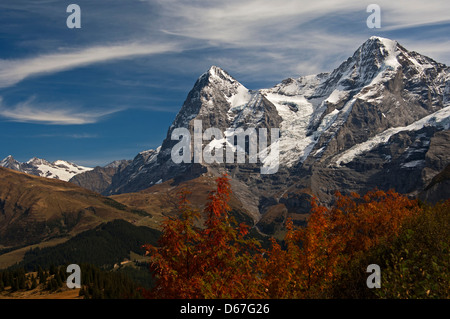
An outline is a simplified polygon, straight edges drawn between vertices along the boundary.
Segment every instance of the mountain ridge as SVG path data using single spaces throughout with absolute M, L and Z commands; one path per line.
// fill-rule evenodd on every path
M 450 72 L 448 66 L 415 52 L 409 51 L 396 41 L 379 37 L 370 37 L 350 57 L 331 72 L 286 79 L 269 89 L 248 90 L 227 72 L 214 65 L 198 78 L 169 129 L 156 157 L 147 163 L 141 160 L 138 170 L 131 170 L 114 181 L 105 194 L 110 195 L 140 191 L 157 183 L 173 179 L 189 180 L 204 175 L 217 175 L 226 171 L 239 185 L 241 203 L 251 203 L 254 222 L 264 221 L 267 211 L 271 215 L 293 213 L 300 215 L 307 213 L 308 205 L 300 204 L 313 194 L 326 204 L 332 200 L 335 191 L 362 193 L 377 187 L 384 189 L 393 188 L 411 196 L 417 196 L 450 161 L 450 155 L 442 147 L 449 139 L 448 133 L 450 120 Z M 273 164 L 268 160 L 255 163 L 233 163 L 217 164 L 193 163 L 176 165 L 171 161 L 170 151 L 177 142 L 170 139 L 174 128 L 185 127 L 192 133 L 194 120 L 202 120 L 203 128 L 216 127 L 224 133 L 228 128 L 280 128 L 279 151 L 280 170 L 275 174 L 264 176 L 259 173 L 259 167 Z
M 371 37 L 356 50 L 354 54 L 345 61 L 332 72 L 306 76 L 296 79 L 288 78 L 272 88 L 249 91 L 228 73 L 217 66 L 213 66 L 199 77 L 169 129 L 156 162 L 162 164 L 160 157 L 164 157 L 166 163 L 170 148 L 174 143 L 170 139 L 170 133 L 177 127 L 189 127 L 192 131 L 192 122 L 194 118 L 206 122 L 207 126 L 221 128 L 244 126 L 265 127 L 284 126 L 280 142 L 280 162 L 291 166 L 298 165 L 299 160 L 307 166 L 327 155 L 326 143 L 338 135 L 329 151 L 329 156 L 334 156 L 356 144 L 364 142 L 370 137 L 396 126 L 407 126 L 443 107 L 449 98 L 448 67 L 431 59 L 407 50 L 396 41 L 378 37 Z M 353 136 L 350 140 L 338 137 L 343 126 L 360 122 L 359 127 L 350 127 Z M 429 80 L 435 86 L 431 88 L 429 94 L 423 92 L 429 87 L 421 88 L 419 81 Z M 361 124 L 374 120 L 376 125 L 369 125 L 366 132 L 361 132 Z M 238 100 L 243 103 L 231 103 L 232 97 L 242 95 Z M 401 104 L 395 112 L 388 108 L 395 103 Z M 161 176 L 150 178 L 150 183 L 161 179 Z M 421 99 L 424 94 L 428 96 L 425 104 Z M 371 108 L 373 113 L 362 117 Z M 365 110 L 360 109 L 363 102 Z
M 86 187 L 97 179 L 102 183 L 96 190 L 107 196 L 138 192 L 172 180 L 175 184 L 205 176 L 216 176 L 226 172 L 231 176 L 235 194 L 256 223 L 282 219 L 288 214 L 302 216 L 308 213 L 309 206 L 305 204 L 314 194 L 323 204 L 331 203 L 335 191 L 363 193 L 374 188 L 391 189 L 416 197 L 450 161 L 450 156 L 445 147 L 450 139 L 450 68 L 414 51 L 409 51 L 396 41 L 379 37 L 370 37 L 354 53 L 331 72 L 286 79 L 271 88 L 250 90 L 219 66 L 212 66 L 198 77 L 159 147 L 154 150 L 143 151 L 125 165 L 117 165 L 121 169 L 107 173 L 94 171 L 83 173 L 73 178 Z M 250 163 L 247 149 L 245 163 L 173 163 L 170 150 L 179 142 L 171 139 L 174 129 L 186 127 L 193 137 L 195 120 L 201 121 L 204 129 L 214 127 L 225 133 L 228 129 L 244 128 L 266 129 L 279 128 L 280 134 L 278 142 L 279 156 L 263 158 L 256 163 Z M 273 166 L 275 160 L 280 164 L 276 174 L 262 175 L 259 168 Z M 225 147 L 227 139 L 219 139 L 218 143 Z M 273 150 L 270 140 L 267 150 Z
M 68 181 L 74 176 L 92 170 L 93 168 L 81 166 L 67 161 L 59 160 L 52 162 L 42 159 L 35 157 L 32 158 L 26 162 L 20 162 L 14 159 L 14 158 L 11 154 L 4 159 L 0 162 L 0 166 L 11 169 L 21 172 L 26 173 L 37 176 L 57 179 L 61 180 Z

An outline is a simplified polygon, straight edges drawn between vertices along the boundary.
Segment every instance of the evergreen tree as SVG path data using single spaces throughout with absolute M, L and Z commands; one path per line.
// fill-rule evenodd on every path
M 12 286 L 13 280 L 13 276 L 11 271 L 7 271 L 5 275 L 4 283 L 5 287 Z
M 63 283 L 63 282 L 61 278 L 59 271 L 55 276 L 56 287 L 58 288 L 62 287 Z
M 19 283 L 18 278 L 13 278 L 11 287 L 11 291 L 14 292 L 19 290 Z
M 50 267 L 50 275 L 55 275 L 57 273 L 57 269 L 55 265 L 53 263 Z
M 79 296 L 85 296 L 85 290 L 84 286 L 81 286 L 80 290 L 79 291 Z
M 41 266 L 38 266 L 37 277 L 38 278 L 40 283 L 44 282 L 45 281 L 44 274 L 43 270 Z
M 24 273 L 20 272 L 18 275 L 19 290 L 20 289 L 26 289 L 27 287 L 26 282 L 26 278 Z
M 31 287 L 29 288 L 34 289 L 37 287 L 37 281 L 36 276 L 32 275 L 34 276 L 32 276 Z

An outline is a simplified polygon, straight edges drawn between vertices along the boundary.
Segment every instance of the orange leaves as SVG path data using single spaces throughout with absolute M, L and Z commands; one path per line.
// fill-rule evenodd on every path
M 288 231 L 285 237 L 286 250 L 282 250 L 279 244 L 274 241 L 271 249 L 265 252 L 265 263 L 260 264 L 263 269 L 261 273 L 268 277 L 263 281 L 270 297 L 283 298 L 313 298 L 326 296 L 326 291 L 339 276 L 342 271 L 356 255 L 367 250 L 380 242 L 389 240 L 398 234 L 402 225 L 411 217 L 417 215 L 419 211 L 416 201 L 411 200 L 392 191 L 385 192 L 377 190 L 368 193 L 361 198 L 357 193 L 346 196 L 336 192 L 334 205 L 329 208 L 320 205 L 313 198 L 311 214 L 306 228 L 294 228 L 291 221 L 287 222 L 286 227 Z
M 239 224 L 239 237 L 242 238 L 249 233 L 249 229 L 250 227 L 244 223 L 240 223 L 242 224 Z
M 238 225 L 229 213 L 230 208 L 228 204 L 231 192 L 228 176 L 224 175 L 216 180 L 217 189 L 209 195 L 204 211 L 206 219 L 202 228 L 195 227 L 194 223 L 200 217 L 200 213 L 192 209 L 187 198 L 188 192 L 181 193 L 178 208 L 181 218 L 167 220 L 158 247 L 144 246 L 152 258 L 151 268 L 154 272 L 156 283 L 155 288 L 147 293 L 147 297 L 158 298 L 325 298 L 327 291 L 354 257 L 383 241 L 388 241 L 399 233 L 405 221 L 419 212 L 418 203 L 392 191 L 385 192 L 376 190 L 361 197 L 355 193 L 345 196 L 337 192 L 334 204 L 330 207 L 322 206 L 313 198 L 311 213 L 307 227 L 299 228 L 295 227 L 290 219 L 286 223 L 286 235 L 282 244 L 272 238 L 271 249 L 261 249 L 257 240 L 247 238 L 250 227 L 242 223 Z
M 255 260 L 253 253 L 258 249 L 258 244 L 255 240 L 245 239 L 250 227 L 244 224 L 236 225 L 233 217 L 228 214 L 230 209 L 228 203 L 231 192 L 228 176 L 224 175 L 216 179 L 217 189 L 209 195 L 204 211 L 206 218 L 203 229 L 194 227 L 194 222 L 199 219 L 200 214 L 192 210 L 187 199 L 187 192 L 181 194 L 178 208 L 180 213 L 180 219 L 170 219 L 165 222 L 163 234 L 159 242 L 159 247 L 144 246 L 152 257 L 152 264 L 151 268 L 154 272 L 156 281 L 156 287 L 147 293 L 147 297 L 158 298 L 244 298 L 249 295 L 250 287 L 255 284 L 252 269 L 256 269 Z

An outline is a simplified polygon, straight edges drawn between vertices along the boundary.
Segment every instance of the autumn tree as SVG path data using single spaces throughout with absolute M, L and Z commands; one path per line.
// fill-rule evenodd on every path
M 411 221 L 405 224 L 399 236 L 394 239 L 392 243 L 382 245 L 377 252 L 383 268 L 383 289 L 377 289 L 374 293 L 380 298 L 400 298 L 404 299 L 417 298 L 450 299 L 450 199 L 445 202 L 435 204 L 437 205 L 423 207 L 423 213 Z
M 191 207 L 187 197 L 189 192 L 184 190 L 179 193 L 179 199 L 178 208 L 179 218 L 169 218 L 164 222 L 163 229 L 163 233 L 158 242 L 158 246 L 144 245 L 147 253 L 152 256 L 151 268 L 156 280 L 156 286 L 150 291 L 145 291 L 147 297 L 158 298 L 200 298 L 201 294 L 198 288 L 200 284 L 201 261 L 200 256 L 199 246 L 201 239 L 200 229 L 195 226 L 195 221 L 199 218 L 200 214 Z
M 180 193 L 178 206 L 179 218 L 170 218 L 165 221 L 162 235 L 157 246 L 145 245 L 144 247 L 152 259 L 151 268 L 156 280 L 155 288 L 145 292 L 147 297 L 156 298 L 246 298 L 257 285 L 252 270 L 256 268 L 254 254 L 259 248 L 259 243 L 255 240 L 245 238 L 249 228 L 246 224 L 237 225 L 235 219 L 229 214 L 230 208 L 228 204 L 231 193 L 228 175 L 224 175 L 216 179 L 217 187 L 215 191 L 210 193 L 203 214 L 205 220 L 202 227 L 195 226 L 202 214 L 192 208 L 187 197 L 189 193 L 185 190 Z
M 389 240 L 397 235 L 405 221 L 419 213 L 417 202 L 392 191 L 386 192 L 377 190 L 368 193 L 362 197 L 356 194 L 348 196 L 337 193 L 334 205 L 330 208 L 319 205 L 316 199 L 312 201 L 311 214 L 306 228 L 295 228 L 289 220 L 287 224 L 286 250 L 282 251 L 279 244 L 274 241 L 271 249 L 266 252 L 264 275 L 264 282 L 268 291 L 268 296 L 279 298 L 308 298 L 325 297 L 335 281 L 352 259 L 379 243 Z

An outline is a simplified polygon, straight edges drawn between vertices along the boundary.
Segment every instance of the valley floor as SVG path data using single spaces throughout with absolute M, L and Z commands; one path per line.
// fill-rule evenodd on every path
M 41 288 L 42 287 L 38 287 L 31 290 L 23 290 L 14 292 L 10 292 L 9 289 L 4 291 L 0 292 L 0 299 L 83 299 L 83 297 L 79 295 L 79 289 L 72 289 L 64 288 L 55 292 L 50 292 Z

